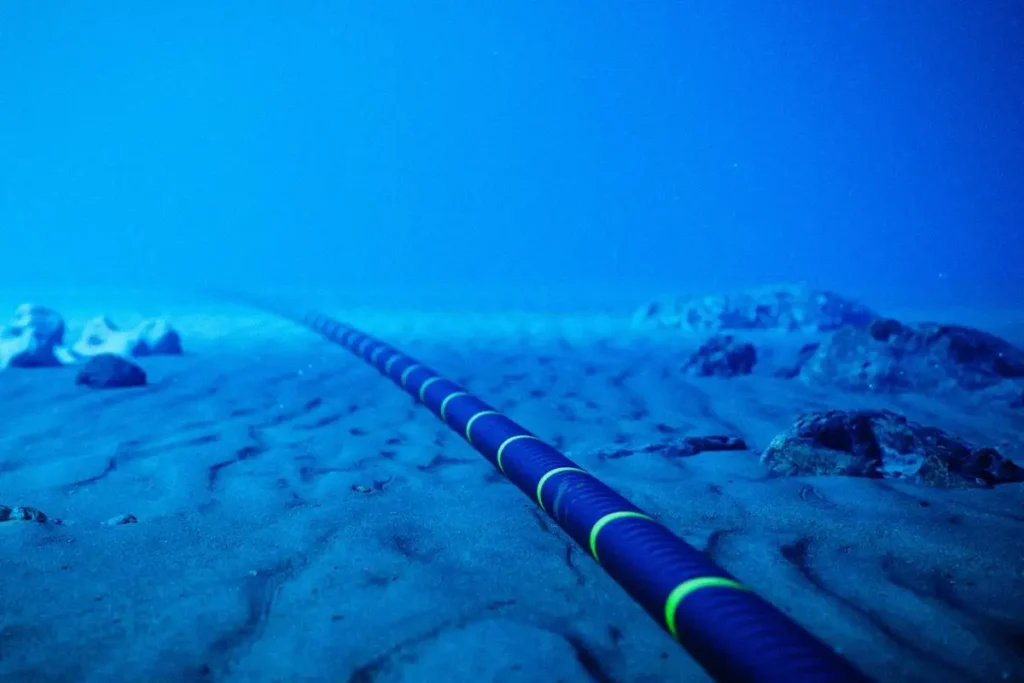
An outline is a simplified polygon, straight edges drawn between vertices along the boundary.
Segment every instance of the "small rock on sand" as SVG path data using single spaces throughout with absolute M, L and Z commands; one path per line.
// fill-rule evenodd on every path
M 93 357 L 86 361 L 79 371 L 76 378 L 76 384 L 82 385 L 94 388 L 122 388 L 144 386 L 147 382 L 147 377 L 143 369 L 128 359 L 114 354 L 102 354 Z
M 107 526 L 117 526 L 121 525 L 134 524 L 138 522 L 137 517 L 131 514 L 122 514 L 111 518 L 103 523 Z
M 752 344 L 738 341 L 730 335 L 718 335 L 708 340 L 694 353 L 683 367 L 683 371 L 688 374 L 705 377 L 733 377 L 751 374 L 757 360 L 757 350 Z
M 707 452 L 745 451 L 749 448 L 742 438 L 720 435 L 708 435 L 706 436 L 689 436 L 684 438 L 663 443 L 655 443 L 632 447 L 619 448 L 612 450 L 601 451 L 596 455 L 606 459 L 615 459 L 633 456 L 639 454 L 657 454 L 672 457 L 688 457 Z

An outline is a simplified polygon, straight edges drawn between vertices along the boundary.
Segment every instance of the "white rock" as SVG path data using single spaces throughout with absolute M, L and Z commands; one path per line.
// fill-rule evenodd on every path
M 69 355 L 62 347 L 65 328 L 64 322 L 60 315 L 51 309 L 32 304 L 23 304 L 16 309 L 13 317 L 4 327 L 0 328 L 0 368 L 13 367 L 52 367 L 64 364 Z
M 138 522 L 138 520 L 136 516 L 132 514 L 122 514 L 111 518 L 103 523 L 107 526 L 116 526 L 121 525 L 134 524 Z
M 122 356 L 177 355 L 182 353 L 181 337 L 165 319 L 149 319 L 130 330 L 120 330 L 109 318 L 99 317 L 89 321 L 78 340 L 71 348 L 64 347 L 65 322 L 55 310 L 32 304 L 21 304 L 7 325 L 0 327 L 0 369 L 11 367 L 50 367 L 73 364 L 101 354 L 114 354 Z
M 182 353 L 180 337 L 167 321 L 160 319 L 146 320 L 132 330 L 120 330 L 113 321 L 105 317 L 98 317 L 89 321 L 71 351 L 79 357 L 91 357 L 101 354 L 114 354 L 124 356 L 173 355 Z
M 90 357 L 106 353 L 126 356 L 131 355 L 131 351 L 136 341 L 132 332 L 122 331 L 108 318 L 101 316 L 87 322 L 78 340 L 72 347 L 72 351 L 79 357 Z

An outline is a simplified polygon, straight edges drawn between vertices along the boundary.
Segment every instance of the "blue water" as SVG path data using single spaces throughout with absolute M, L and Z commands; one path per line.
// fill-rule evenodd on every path
M 300 284 L 379 293 L 398 302 L 410 286 L 536 293 L 610 289 L 712 291 L 760 283 L 804 280 L 885 303 L 1021 303 L 1024 199 L 1024 27 L 1020 2 L 894 3 L 589 2 L 261 3 L 5 3 L 0 13 L 0 224 L 6 257 L 0 283 L 193 285 L 198 282 Z

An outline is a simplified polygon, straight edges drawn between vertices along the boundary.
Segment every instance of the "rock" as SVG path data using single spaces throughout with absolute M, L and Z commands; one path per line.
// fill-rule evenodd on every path
M 834 410 L 807 414 L 801 417 L 789 431 L 775 438 L 761 456 L 761 462 L 770 467 L 774 474 L 784 476 L 825 475 L 852 476 L 903 480 L 938 488 L 962 488 L 989 487 L 995 484 L 1024 481 L 1024 470 L 991 448 L 975 448 L 937 428 L 921 426 L 894 412 L 866 410 L 850 411 Z
M 0 329 L 0 368 L 11 367 L 54 367 L 62 365 L 70 360 L 70 354 L 62 347 L 65 329 L 64 321 L 58 313 L 50 309 L 32 304 L 22 304 L 16 310 L 11 320 Z
M 727 335 L 719 335 L 708 340 L 694 353 L 683 367 L 683 371 L 691 375 L 702 376 L 732 377 L 750 374 L 757 361 L 757 352 L 752 344 L 737 341 L 734 337 Z
M 741 438 L 719 435 L 686 437 L 681 440 L 664 443 L 650 444 L 633 448 L 625 448 L 600 452 L 597 456 L 606 459 L 617 459 L 632 456 L 641 453 L 655 453 L 673 457 L 690 457 L 704 452 L 721 451 L 744 451 L 749 449 L 747 445 Z
M 104 524 L 108 526 L 114 526 L 132 524 L 138 523 L 138 519 L 132 514 L 121 514 L 123 515 L 118 515 L 107 520 Z
M 129 355 L 130 349 L 129 334 L 118 330 L 112 321 L 104 317 L 96 317 L 87 322 L 77 342 L 71 348 L 78 356 L 89 357 L 105 353 L 112 353 L 122 355 Z
M 136 329 L 137 343 L 133 354 L 137 356 L 148 355 L 181 355 L 183 351 L 180 335 L 172 328 L 168 322 L 162 319 L 153 319 L 142 322 Z
M 97 388 L 122 388 L 144 386 L 147 382 L 147 377 L 143 369 L 131 361 L 121 356 L 109 353 L 105 353 L 93 357 L 84 363 L 76 376 L 76 384 Z
M 685 437 L 679 446 L 677 455 L 684 456 L 696 455 L 704 452 L 721 451 L 741 451 L 748 450 L 748 446 L 742 438 L 718 435 Z
M 143 322 L 132 330 L 121 330 L 107 317 L 98 317 L 89 321 L 72 349 L 78 356 L 87 358 L 103 354 L 114 354 L 129 357 L 156 355 L 180 355 L 183 351 L 180 336 L 164 319 L 151 319 Z
M 652 303 L 639 310 L 634 317 L 634 326 L 641 327 L 670 328 L 694 332 L 715 332 L 725 330 L 781 330 L 790 332 L 801 331 L 831 331 L 847 325 L 866 327 L 879 316 L 866 307 L 829 291 L 815 290 L 803 285 L 793 285 L 758 289 L 729 295 L 718 295 L 696 298 L 673 298 Z
M 889 319 L 878 319 L 866 329 L 848 327 L 836 332 L 807 358 L 798 375 L 806 381 L 837 386 L 848 390 L 893 393 L 912 391 L 933 393 L 959 389 L 973 390 L 988 388 L 1006 381 L 1024 378 L 1024 352 L 998 337 L 970 327 L 929 323 L 911 326 Z
M 50 520 L 47 515 L 41 511 L 35 508 L 26 506 L 19 506 L 12 508 L 0 504 L 0 522 L 9 521 L 30 521 L 40 523 L 45 523 Z M 55 523 L 60 524 L 60 520 L 53 520 Z
M 53 367 L 77 363 L 84 359 L 104 354 L 115 354 L 125 356 L 178 355 L 183 352 L 180 334 L 164 319 L 147 319 L 132 330 L 124 331 L 118 329 L 109 319 L 101 317 L 89 321 L 78 341 L 69 349 L 64 347 L 65 323 L 55 310 L 31 304 L 23 304 L 17 308 L 11 321 L 0 329 L 0 369 L 8 367 Z

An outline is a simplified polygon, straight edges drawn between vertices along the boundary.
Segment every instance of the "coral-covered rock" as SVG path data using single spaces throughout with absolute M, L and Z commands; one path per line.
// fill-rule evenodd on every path
M 22 304 L 16 310 L 10 321 L 0 329 L 0 368 L 9 367 L 54 367 L 72 361 L 70 354 L 62 347 L 66 324 L 57 312 L 45 307 L 32 304 Z
M 730 335 L 719 335 L 708 340 L 697 350 L 683 366 L 683 370 L 688 374 L 699 376 L 733 377 L 750 374 L 757 361 L 757 352 L 752 344 L 738 341 Z
M 803 285 L 793 285 L 756 289 L 735 294 L 700 297 L 681 297 L 662 300 L 644 306 L 634 315 L 634 326 L 641 327 L 672 328 L 695 332 L 714 332 L 724 330 L 738 330 L 831 331 L 846 325 L 866 327 L 879 316 L 863 305 L 828 291 L 815 290 Z
M 53 367 L 75 363 L 98 355 L 113 354 L 125 356 L 176 355 L 183 352 L 180 334 L 165 320 L 159 319 L 146 320 L 132 330 L 121 330 L 108 319 L 103 317 L 92 319 L 85 327 L 78 341 L 69 349 L 64 347 L 65 323 L 59 313 L 46 307 L 30 304 L 23 304 L 17 308 L 14 315 L 7 325 L 0 327 L 0 369 L 8 367 Z
M 32 507 L 24 506 L 11 507 L 0 505 L 0 522 L 11 521 L 27 521 L 41 523 L 45 523 L 52 521 L 57 524 L 60 524 L 60 520 L 50 520 L 48 516 L 40 510 Z
M 88 357 L 106 353 L 113 353 L 123 355 L 129 355 L 129 335 L 117 329 L 116 325 L 107 318 L 101 316 L 88 321 L 82 331 L 76 343 L 71 347 L 75 354 L 84 357 Z
M 89 321 L 72 349 L 79 357 L 90 357 L 102 354 L 113 354 L 125 356 L 173 355 L 182 354 L 182 345 L 180 336 L 167 321 L 160 319 L 147 320 L 131 330 L 122 330 L 107 317 L 98 317 Z
M 884 393 L 913 392 L 942 392 L 957 388 L 971 390 L 988 388 L 1005 381 L 1024 378 L 1024 352 L 998 337 L 970 327 L 929 323 L 911 326 L 889 319 L 878 319 L 866 329 L 845 328 L 836 332 L 807 358 L 798 375 L 808 381 L 854 390 Z
M 143 369 L 136 364 L 122 356 L 110 353 L 106 353 L 92 357 L 83 364 L 76 377 L 76 384 L 96 388 L 123 388 L 143 386 L 147 384 L 147 378 Z
M 804 414 L 789 431 L 775 438 L 760 458 L 776 475 L 835 475 L 899 479 L 939 488 L 961 488 L 986 487 L 1001 483 L 1024 481 L 1024 470 L 991 448 L 976 448 L 936 428 L 921 426 L 892 411 L 833 411 Z

